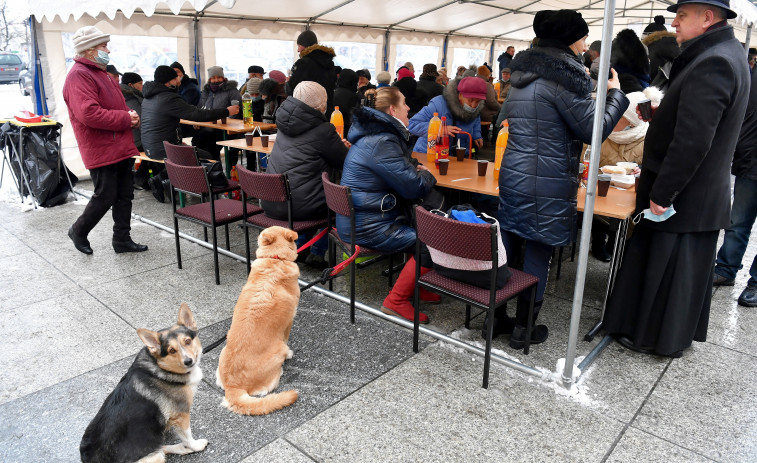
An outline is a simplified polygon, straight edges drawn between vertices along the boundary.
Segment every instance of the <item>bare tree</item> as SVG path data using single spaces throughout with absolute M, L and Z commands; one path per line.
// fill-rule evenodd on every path
M 27 27 L 23 18 L 16 19 L 11 17 L 6 0 L 0 1 L 0 50 L 6 51 L 10 51 L 15 48 L 22 48 L 28 41 Z

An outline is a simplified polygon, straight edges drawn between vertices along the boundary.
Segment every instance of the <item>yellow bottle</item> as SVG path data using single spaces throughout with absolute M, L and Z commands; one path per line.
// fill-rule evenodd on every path
M 332 125 L 334 125 L 338 134 L 340 138 L 344 138 L 344 121 L 343 116 L 339 109 L 339 106 L 335 106 L 335 108 L 332 113 L 330 121 Z
M 428 127 L 427 138 L 427 162 L 435 162 L 437 153 L 436 152 L 436 142 L 441 124 L 441 120 L 438 116 L 438 112 L 434 112 L 432 118 L 429 123 Z
M 253 126 L 252 100 L 251 95 L 246 91 L 242 97 L 242 104 L 243 122 L 244 126 L 249 127 Z
M 495 151 L 494 177 L 498 182 L 502 162 L 503 162 L 504 153 L 507 145 L 509 134 L 509 124 L 506 120 L 503 127 L 501 128 L 497 137 Z

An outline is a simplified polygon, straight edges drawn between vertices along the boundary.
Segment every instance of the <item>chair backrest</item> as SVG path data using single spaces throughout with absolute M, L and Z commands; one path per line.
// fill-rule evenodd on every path
M 433 248 L 445 253 L 464 258 L 486 261 L 493 261 L 492 256 L 496 249 L 496 225 L 491 224 L 474 224 L 451 219 L 430 212 L 420 206 L 416 206 L 417 237 L 420 241 Z
M 239 184 L 246 195 L 266 201 L 275 202 L 285 202 L 289 201 L 290 195 L 288 181 L 284 174 L 261 173 L 252 171 L 240 165 L 237 168 L 239 180 Z
M 354 210 L 351 197 L 351 191 L 349 187 L 338 185 L 330 181 L 327 173 L 325 171 L 322 175 L 322 179 L 327 205 L 330 210 L 344 216 L 351 217 Z
M 163 142 L 166 153 L 166 157 L 177 165 L 188 166 L 195 166 L 199 165 L 194 146 L 182 145 L 175 145 L 165 141 Z
M 210 190 L 208 184 L 207 175 L 204 167 L 200 166 L 186 166 L 180 165 L 166 158 L 165 165 L 171 184 L 175 189 L 199 195 L 208 194 Z

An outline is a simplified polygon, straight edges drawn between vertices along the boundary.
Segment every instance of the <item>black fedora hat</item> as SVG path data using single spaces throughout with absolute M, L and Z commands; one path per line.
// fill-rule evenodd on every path
M 727 15 L 727 19 L 733 19 L 737 17 L 737 13 L 730 9 L 730 0 L 679 0 L 676 4 L 668 7 L 666 11 L 676 12 L 679 6 L 686 4 L 705 4 L 719 7 L 725 10 Z

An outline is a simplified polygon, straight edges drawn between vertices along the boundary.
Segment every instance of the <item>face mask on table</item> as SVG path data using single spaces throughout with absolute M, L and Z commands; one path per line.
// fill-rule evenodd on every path
M 102 50 L 98 50 L 97 56 L 93 59 L 98 63 L 103 65 L 107 65 L 110 61 L 108 53 Z
M 661 222 L 665 221 L 674 215 L 676 212 L 672 204 L 666 210 L 663 214 L 659 215 L 653 214 L 649 208 L 645 209 L 638 214 L 633 218 L 633 223 L 638 224 L 642 217 L 653 222 Z

